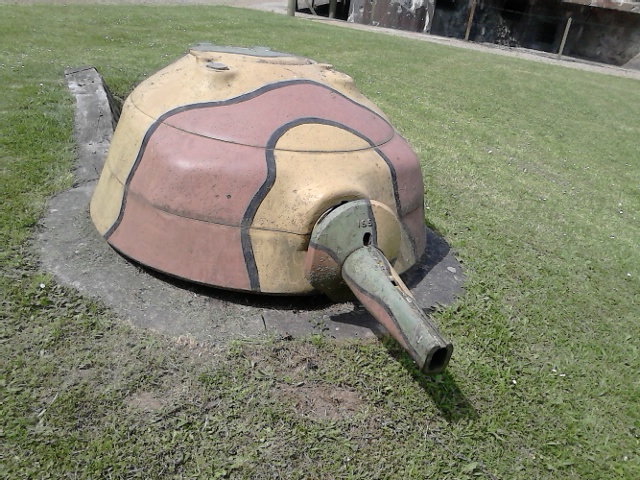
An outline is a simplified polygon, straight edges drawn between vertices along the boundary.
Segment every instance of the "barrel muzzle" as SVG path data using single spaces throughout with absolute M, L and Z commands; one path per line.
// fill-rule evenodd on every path
M 344 204 L 330 211 L 319 220 L 312 233 L 305 269 L 306 276 L 314 287 L 334 299 L 344 298 L 344 293 L 347 287 L 371 314 L 406 350 L 425 374 L 437 374 L 445 369 L 450 359 L 453 349 L 452 343 L 445 339 L 419 305 L 383 252 L 387 250 L 395 255 L 394 246 L 398 245 L 401 226 L 394 212 L 387 208 L 368 200 L 356 200 Z M 378 224 L 385 226 L 386 231 L 380 231 Z

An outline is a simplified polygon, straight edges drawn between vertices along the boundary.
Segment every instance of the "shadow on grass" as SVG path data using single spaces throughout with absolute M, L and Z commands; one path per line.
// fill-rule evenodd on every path
M 413 378 L 432 399 L 436 406 L 447 421 L 455 423 L 463 419 L 474 419 L 478 417 L 477 411 L 458 386 L 453 375 L 447 370 L 440 374 L 430 376 L 423 373 L 418 369 L 416 364 L 395 339 L 389 336 L 385 336 L 383 342 L 390 354 Z
M 456 422 L 462 419 L 473 419 L 478 417 L 477 412 L 458 386 L 453 375 L 447 369 L 443 373 L 432 376 L 426 375 L 419 370 L 416 364 L 410 356 L 394 338 L 390 336 L 382 326 L 376 322 L 368 311 L 359 304 L 354 310 L 348 314 L 331 316 L 333 321 L 367 327 L 380 339 L 392 358 L 403 367 L 433 400 L 435 404 L 447 421 Z
M 414 377 L 425 391 L 430 395 L 437 407 L 448 422 L 454 423 L 462 419 L 474 419 L 478 417 L 478 413 L 458 386 L 452 374 L 446 371 L 444 373 L 431 377 L 425 375 L 418 371 Z

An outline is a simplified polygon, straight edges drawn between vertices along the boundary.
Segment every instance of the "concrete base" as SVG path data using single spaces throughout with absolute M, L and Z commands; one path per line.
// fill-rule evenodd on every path
M 98 233 L 90 220 L 88 207 L 110 140 L 113 110 L 108 103 L 109 95 L 95 69 L 86 68 L 66 71 L 68 83 L 77 100 L 76 119 L 76 138 L 79 143 L 79 154 L 77 171 L 78 184 L 73 188 L 51 199 L 47 214 L 40 223 L 35 242 L 44 269 L 52 273 L 57 280 L 101 301 L 134 325 L 155 330 L 176 337 L 186 337 L 197 342 L 219 344 L 238 338 L 255 338 L 267 335 L 296 337 L 318 334 L 334 338 L 361 338 L 377 336 L 384 333 L 384 329 L 357 303 L 331 304 L 325 297 L 271 297 L 239 292 L 233 292 L 187 283 L 147 269 L 129 261 L 114 251 Z M 403 277 L 424 309 L 432 309 L 435 305 L 452 303 L 464 280 L 460 266 L 445 241 L 428 230 L 428 256 Z

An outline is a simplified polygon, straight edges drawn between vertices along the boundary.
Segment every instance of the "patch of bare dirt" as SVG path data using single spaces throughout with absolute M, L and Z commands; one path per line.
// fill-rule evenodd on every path
M 349 388 L 325 384 L 322 380 L 324 364 L 321 350 L 312 344 L 295 342 L 291 344 L 280 342 L 273 346 L 254 349 L 245 349 L 242 354 L 252 367 L 274 381 L 271 389 L 271 394 L 278 401 L 285 404 L 292 405 L 300 416 L 315 419 L 334 421 L 353 417 L 360 409 L 363 401 L 357 392 Z
M 280 401 L 294 405 L 300 416 L 318 419 L 334 421 L 349 418 L 356 414 L 363 402 L 356 392 L 345 388 L 328 385 L 308 385 L 304 384 L 298 385 L 283 384 L 276 387 L 274 394 Z
M 137 409 L 148 412 L 153 412 L 160 411 L 166 405 L 163 400 L 153 395 L 152 393 L 144 391 L 138 391 L 130 396 L 126 401 L 128 405 Z

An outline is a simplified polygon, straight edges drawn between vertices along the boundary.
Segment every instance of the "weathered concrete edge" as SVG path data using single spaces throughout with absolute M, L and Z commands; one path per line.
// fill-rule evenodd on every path
M 120 112 L 120 107 L 104 82 L 103 78 L 94 67 L 90 66 L 85 67 L 71 68 L 66 69 L 64 73 L 69 89 L 76 99 L 74 126 L 74 136 L 78 149 L 76 166 L 73 172 L 76 180 L 75 186 L 97 180 L 102 170 L 106 156 Z

